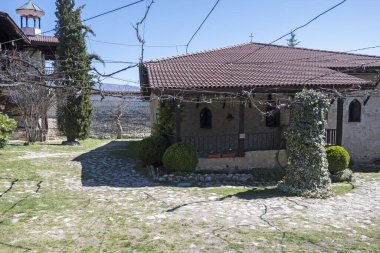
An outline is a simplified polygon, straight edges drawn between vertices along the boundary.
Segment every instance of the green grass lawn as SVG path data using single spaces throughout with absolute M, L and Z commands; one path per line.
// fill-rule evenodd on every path
M 371 226 L 361 227 L 355 223 L 350 227 L 356 232 L 351 235 L 344 229 L 333 229 L 320 225 L 320 221 L 288 200 L 289 196 L 277 190 L 275 186 L 254 188 L 238 187 L 184 188 L 165 186 L 121 187 L 110 187 L 106 185 L 83 186 L 83 177 L 84 166 L 103 166 L 105 174 L 113 166 L 139 166 L 134 163 L 137 141 L 127 141 L 114 142 L 91 139 L 83 142 L 79 147 L 58 146 L 59 142 L 29 146 L 8 146 L 0 152 L 0 252 L 279 252 L 283 250 L 287 252 L 380 252 L 379 228 Z M 353 189 L 351 184 L 341 183 L 333 185 L 334 194 L 342 198 Z M 379 172 L 358 174 L 365 179 L 380 180 Z M 296 227 L 289 227 L 286 219 L 294 219 L 301 224 Z M 91 157 L 85 157 L 89 154 L 99 154 L 99 159 L 94 163 Z M 314 218 L 317 222 L 310 227 L 303 226 Z M 302 198 L 292 198 L 303 205 L 308 205 Z M 263 205 L 268 205 L 268 214 L 263 213 Z M 239 225 L 242 221 L 252 223 L 250 226 Z M 271 205 L 278 208 L 284 205 L 285 209 L 271 209 Z M 210 212 L 202 212 L 205 208 Z M 248 209 L 243 211 L 239 207 Z M 373 220 L 374 224 L 380 220 Z M 234 214 L 241 211 L 239 215 Z

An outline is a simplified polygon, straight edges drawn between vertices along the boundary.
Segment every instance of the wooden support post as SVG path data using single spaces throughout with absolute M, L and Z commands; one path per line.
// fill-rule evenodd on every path
M 239 109 L 239 125 L 238 144 L 238 157 L 244 157 L 245 155 L 245 131 L 244 127 L 245 119 L 245 100 L 244 98 L 240 98 Z
M 175 131 L 175 141 L 176 143 L 181 141 L 181 121 L 180 114 L 181 110 L 180 106 L 180 102 L 181 101 L 177 100 L 175 102 L 175 122 L 176 126 Z
M 341 146 L 342 146 L 343 132 L 343 102 L 344 102 L 342 98 L 338 98 L 337 103 L 337 113 L 336 130 L 336 145 Z

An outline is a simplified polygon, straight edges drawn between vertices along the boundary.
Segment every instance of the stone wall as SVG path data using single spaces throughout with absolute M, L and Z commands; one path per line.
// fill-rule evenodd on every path
M 150 135 L 150 107 L 149 102 L 142 100 L 136 96 L 126 96 L 123 98 L 107 97 L 102 101 L 100 95 L 94 95 L 90 97 L 93 104 L 93 111 L 90 137 L 95 138 L 116 138 L 116 127 L 115 120 L 117 113 L 118 107 L 120 104 L 122 109 L 121 124 L 123 129 L 122 138 L 141 138 Z M 57 125 L 56 108 L 54 105 L 48 112 L 48 140 L 64 138 L 59 131 Z M 25 134 L 23 132 L 22 127 L 11 137 L 14 139 L 24 139 Z
M 141 138 L 150 135 L 151 130 L 150 127 L 150 106 L 149 102 L 143 100 L 139 97 L 135 95 L 125 96 L 122 98 L 108 96 L 101 100 L 101 95 L 94 95 L 90 97 L 93 104 L 93 111 L 91 129 L 91 137 L 102 138 L 115 138 L 117 130 L 116 123 L 116 119 L 119 106 L 121 107 L 122 115 L 120 119 L 123 130 L 122 136 L 125 138 L 136 137 Z
M 354 97 L 345 99 L 344 103 L 343 124 L 343 135 L 342 146 L 348 150 L 353 161 L 357 163 L 367 163 L 380 159 L 380 96 L 372 96 L 364 106 L 364 103 L 366 96 L 361 97 Z M 356 98 L 362 105 L 362 109 L 361 122 L 348 122 L 349 112 L 349 104 Z M 330 110 L 328 118 L 328 128 L 336 129 L 336 101 Z
M 270 150 L 268 151 L 256 151 L 246 152 L 245 157 L 225 158 L 217 158 L 213 159 L 207 158 L 200 158 L 196 170 L 201 171 L 221 171 L 236 172 L 258 168 L 262 169 L 265 168 L 279 168 L 287 166 L 287 155 L 285 150 Z
M 200 103 L 200 104 L 185 102 L 181 104 L 181 136 L 204 136 L 227 135 L 238 135 L 239 119 L 239 103 L 238 99 L 233 101 L 226 101 L 226 103 L 219 101 L 214 101 L 211 103 Z M 248 100 L 245 107 L 245 133 L 268 133 L 276 130 L 280 131 L 280 128 L 267 127 L 265 117 L 262 112 L 265 112 L 265 106 L 251 105 L 251 107 Z M 212 114 L 212 128 L 208 129 L 200 128 L 200 113 L 203 108 L 208 108 Z M 151 102 L 151 112 L 152 110 L 151 120 L 152 124 L 158 122 L 157 110 L 159 103 L 156 99 Z M 281 127 L 286 127 L 289 122 L 290 110 L 283 108 L 281 111 Z M 257 94 L 254 99 L 257 100 L 266 100 L 266 95 Z M 281 99 L 282 95 L 277 96 L 273 95 L 274 100 Z
M 367 97 L 363 91 L 363 96 L 357 97 L 349 97 L 344 100 L 343 127 L 343 135 L 342 146 L 348 150 L 353 161 L 357 163 L 368 163 L 380 159 L 380 96 L 378 95 L 371 96 L 364 106 L 364 103 Z M 362 113 L 361 116 L 361 122 L 349 122 L 349 104 L 356 98 L 361 104 Z M 336 129 L 337 105 L 336 100 L 331 107 L 328 118 L 328 123 L 327 128 Z M 376 75 L 372 74 L 354 74 L 358 77 L 370 81 L 376 81 Z

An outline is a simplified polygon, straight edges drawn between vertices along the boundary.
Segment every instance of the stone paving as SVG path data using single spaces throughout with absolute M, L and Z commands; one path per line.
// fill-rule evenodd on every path
M 358 176 L 355 190 L 347 194 L 323 200 L 281 196 L 275 193 L 259 197 L 249 193 L 255 190 L 248 187 L 247 193 L 236 187 L 179 187 L 161 186 L 148 180 L 134 170 L 135 161 L 112 158 L 107 154 L 111 150 L 123 150 L 123 142 L 113 142 L 101 148 L 65 160 L 65 170 L 42 170 L 37 173 L 44 179 L 37 193 L 37 181 L 21 181 L 15 183 L 13 191 L 7 192 L 9 200 L 16 200 L 26 193 L 38 197 L 48 191 L 72 200 L 63 209 L 52 213 L 36 210 L 32 215 L 20 213 L 2 214 L 2 219 L 7 216 L 11 222 L 27 230 L 18 237 L 6 242 L 0 238 L 0 253 L 2 244 L 17 245 L 27 242 L 26 237 L 33 236 L 39 240 L 69 241 L 68 245 L 38 246 L 49 252 L 78 252 L 84 250 L 92 252 L 145 252 L 291 252 L 299 250 L 299 252 L 326 252 L 347 251 L 344 242 L 369 244 L 372 253 L 380 249 L 379 239 L 380 229 L 380 180 L 371 178 L 363 174 Z M 1 192 L 8 187 L 11 180 L 4 179 L 0 181 Z M 366 248 L 354 248 L 351 252 L 368 252 Z M 345 235 L 343 241 L 332 237 Z M 33 252 L 33 246 L 24 247 Z M 35 164 L 46 162 L 38 159 Z
M 352 228 L 374 229 L 379 227 L 380 201 L 380 181 L 367 178 L 358 178 L 359 187 L 346 195 L 332 198 L 326 200 L 306 199 L 295 197 L 272 197 L 260 199 L 246 199 L 235 196 L 222 197 L 217 194 L 204 194 L 202 188 L 185 188 L 159 187 L 140 176 L 132 169 L 133 161 L 127 164 L 122 161 L 96 155 L 87 157 L 82 165 L 84 167 L 89 166 L 92 177 L 82 184 L 91 186 L 102 185 L 129 187 L 145 187 L 125 190 L 121 192 L 128 191 L 132 201 L 138 201 L 141 196 L 141 192 L 156 202 L 154 210 L 150 215 L 142 213 L 137 216 L 141 222 L 153 224 L 165 221 L 171 223 L 197 224 L 202 223 L 213 224 L 214 228 L 220 226 L 226 231 L 231 228 L 244 227 L 251 229 L 263 228 L 275 231 L 283 231 L 298 228 L 304 228 L 312 230 L 326 230 L 342 231 L 351 235 L 359 233 Z M 211 233 L 210 228 L 206 228 L 202 233 Z M 366 241 L 366 235 L 360 238 Z M 164 204 L 157 208 L 157 203 Z

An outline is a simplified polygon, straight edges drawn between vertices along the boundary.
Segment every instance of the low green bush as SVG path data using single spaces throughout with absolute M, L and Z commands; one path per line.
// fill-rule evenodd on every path
M 340 146 L 331 146 L 326 149 L 326 151 L 328 162 L 328 168 L 331 174 L 335 174 L 339 172 L 343 171 L 348 168 L 350 161 L 350 156 L 347 150 L 344 148 Z
M 163 158 L 163 163 L 168 172 L 189 172 L 193 171 L 198 163 L 198 156 L 196 151 L 194 147 L 187 143 L 176 143 L 168 148 L 165 152 Z
M 8 136 L 16 130 L 17 124 L 15 120 L 9 118 L 8 116 L 1 113 L 0 114 L 0 148 L 4 148 L 8 141 Z
M 143 161 L 146 165 L 158 165 L 162 164 L 162 158 L 168 145 L 168 141 L 166 137 L 158 135 L 154 135 L 144 139 L 139 143 L 138 147 L 137 152 L 139 159 Z

